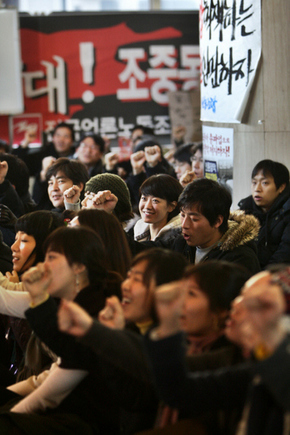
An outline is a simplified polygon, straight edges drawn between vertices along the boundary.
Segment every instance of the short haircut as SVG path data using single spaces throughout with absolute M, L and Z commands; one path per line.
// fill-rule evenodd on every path
M 193 145 L 192 143 L 187 143 L 189 144 L 180 145 L 174 153 L 174 159 L 181 162 L 185 162 L 191 165 L 191 158 L 192 154 L 191 150 Z
M 103 138 L 100 135 L 89 132 L 83 134 L 80 141 L 79 140 L 78 147 L 79 147 L 83 140 L 87 138 L 92 138 L 95 143 L 99 148 L 100 152 L 103 153 L 105 152 L 105 142 Z
M 158 174 L 150 177 L 144 181 L 139 190 L 140 195 L 151 195 L 166 200 L 168 204 L 174 202 L 174 201 L 178 202 L 178 199 L 183 189 L 179 182 L 171 176 L 167 174 Z M 179 210 L 177 205 L 174 210 L 168 214 L 168 221 L 179 214 Z
M 63 157 L 58 159 L 57 159 L 53 165 L 49 167 L 46 176 L 46 181 L 49 181 L 50 177 L 58 175 L 56 174 L 61 171 L 68 179 L 72 180 L 73 184 L 78 186 L 82 183 L 84 187 L 89 178 L 88 172 L 85 166 L 81 162 Z
M 228 230 L 228 222 L 232 200 L 230 192 L 224 187 L 217 182 L 206 178 L 198 179 L 188 184 L 181 194 L 178 203 L 180 209 L 189 208 L 197 206 L 199 211 L 209 222 L 212 227 L 217 221 L 219 216 L 223 216 L 223 221 L 218 230 L 223 234 Z
M 74 142 L 74 130 L 72 126 L 72 125 L 69 124 L 64 122 L 60 122 L 62 123 L 57 124 L 54 129 L 52 133 L 52 136 L 56 133 L 57 129 L 62 128 L 68 128 L 66 129 L 70 130 L 71 134 L 72 142 Z
M 139 130 L 139 129 L 143 131 L 143 134 L 148 135 L 154 135 L 154 131 L 153 128 L 139 124 L 136 124 L 131 130 L 131 135 L 135 130 Z
M 152 284 L 156 287 L 160 285 L 181 279 L 185 268 L 188 264 L 185 256 L 180 253 L 162 248 L 150 248 L 152 249 L 147 249 L 141 252 L 134 257 L 131 267 L 133 267 L 141 262 L 145 261 L 146 263 L 142 281 L 147 289 L 147 295 L 149 295 L 150 288 Z M 152 304 L 151 312 L 151 316 L 154 321 L 157 321 L 157 316 L 155 310 L 154 304 Z
M 252 179 L 261 171 L 264 177 L 271 175 L 274 179 L 275 185 L 278 190 L 280 186 L 284 184 L 289 185 L 289 171 L 286 166 L 281 163 L 269 159 L 265 159 L 265 160 L 260 161 L 254 168 L 251 175 Z
M 183 278 L 194 278 L 200 289 L 208 298 L 211 311 L 216 312 L 230 309 L 231 303 L 240 293 L 241 289 L 245 283 L 251 276 L 250 272 L 244 267 L 236 263 L 232 263 L 224 261 L 211 260 L 206 262 L 200 263 L 196 265 L 191 265 L 186 268 Z
M 63 254 L 71 267 L 74 263 L 86 265 L 86 267 L 91 287 L 95 287 L 96 293 L 105 288 L 108 292 L 104 297 L 100 309 L 104 307 L 105 298 L 112 295 L 110 287 L 105 287 L 112 278 L 113 282 L 117 279 L 112 288 L 118 290 L 118 296 L 121 278 L 117 272 L 110 271 L 106 262 L 105 247 L 101 239 L 96 232 L 89 228 L 80 226 L 74 227 L 65 227 L 59 228 L 49 235 L 44 244 L 44 249 L 45 253 L 53 251 Z

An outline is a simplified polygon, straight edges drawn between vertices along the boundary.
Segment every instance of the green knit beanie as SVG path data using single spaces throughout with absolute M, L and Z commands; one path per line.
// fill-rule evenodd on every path
M 124 220 L 130 219 L 130 214 L 132 213 L 132 209 L 129 190 L 126 184 L 122 178 L 117 175 L 108 173 L 102 173 L 104 174 L 99 174 L 89 179 L 85 186 L 85 192 L 88 191 L 94 193 L 98 193 L 99 191 L 110 190 L 118 199 L 115 209 L 115 213 L 119 220 L 123 221 L 122 217 L 127 216 Z

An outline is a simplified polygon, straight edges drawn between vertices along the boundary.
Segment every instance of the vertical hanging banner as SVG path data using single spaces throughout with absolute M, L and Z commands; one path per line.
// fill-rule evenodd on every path
M 199 87 L 200 66 L 198 44 L 199 46 L 198 12 L 157 13 L 153 12 L 131 13 L 108 13 L 52 14 L 48 16 L 20 16 L 25 114 L 41 114 L 43 119 L 43 128 L 45 133 L 50 132 L 59 121 L 65 121 L 73 125 L 77 140 L 83 132 L 90 131 L 108 137 L 113 145 L 118 145 L 119 139 L 130 137 L 130 131 L 136 123 L 151 127 L 161 143 L 169 143 L 171 128 L 168 110 L 168 91 L 188 91 Z
M 233 136 L 233 128 L 223 128 L 203 126 L 202 130 L 203 132 L 203 147 L 204 173 L 205 177 L 219 182 L 229 188 L 232 193 L 233 187 L 233 155 L 234 151 Z
M 201 0 L 200 9 L 200 35 L 201 73 L 201 120 L 205 121 L 229 123 L 240 123 L 244 112 L 250 91 L 253 84 L 261 53 L 261 5 L 260 0 Z

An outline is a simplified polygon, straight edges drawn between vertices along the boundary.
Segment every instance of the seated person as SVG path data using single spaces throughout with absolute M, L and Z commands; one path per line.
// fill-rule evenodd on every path
M 52 142 L 47 145 L 42 147 L 40 151 L 29 150 L 28 146 L 31 141 L 29 134 L 28 134 L 26 139 L 21 143 L 20 143 L 18 148 L 13 149 L 13 153 L 23 160 L 24 160 L 28 167 L 31 176 L 36 176 L 40 181 L 45 182 L 45 173 L 40 174 L 40 172 L 44 170 L 43 165 L 43 159 L 46 157 L 52 157 L 54 160 L 60 157 L 72 157 L 73 155 L 74 132 L 72 126 L 62 121 L 61 123 L 57 124 L 52 133 Z
M 35 210 L 36 205 L 31 196 L 29 192 L 29 171 L 24 161 L 12 154 L 4 154 L 0 154 L 0 161 L 2 162 L 6 161 L 8 165 L 8 171 L 6 175 L 6 180 L 10 181 L 10 182 L 16 191 L 22 203 L 23 207 L 23 211 L 21 214 L 27 213 Z M 7 204 L 1 200 L 1 203 L 6 204 L 19 218 L 19 215 L 13 211 L 13 207 L 11 207 Z
M 103 173 L 90 178 L 85 185 L 85 196 L 82 202 L 80 204 L 80 188 L 74 185 L 64 193 L 65 199 L 65 205 L 67 209 L 77 211 L 81 208 L 79 207 L 86 208 L 103 209 L 108 212 L 113 212 L 121 223 L 126 227 L 127 222 L 134 217 L 131 204 L 129 190 L 124 180 L 117 175 L 108 173 Z
M 240 211 L 229 214 L 232 201 L 231 195 L 227 189 L 215 181 L 204 178 L 195 180 L 187 185 L 179 197 L 178 204 L 180 210 L 181 226 L 181 234 L 177 233 L 175 237 L 165 241 L 161 240 L 149 241 L 139 243 L 130 241 L 131 249 L 135 253 L 153 246 L 161 246 L 183 253 L 192 264 L 213 259 L 239 263 L 249 269 L 253 274 L 259 271 L 260 267 L 256 253 L 256 248 L 254 240 L 258 233 L 259 227 L 258 220 L 252 216 L 247 216 Z
M 265 268 L 268 264 L 283 263 L 290 263 L 290 199 L 289 172 L 284 164 L 270 160 L 262 160 L 254 168 L 252 172 L 252 177 L 251 196 L 241 200 L 238 205 L 246 214 L 250 214 L 258 218 L 261 225 L 257 241 L 258 256 L 261 268 Z
M 89 133 L 85 133 L 77 146 L 75 155 L 76 159 L 85 165 L 88 171 L 90 178 L 98 174 L 103 172 L 103 164 L 102 159 L 104 154 L 105 148 L 105 142 L 101 136 L 97 134 Z
M 101 354 L 96 354 L 85 346 L 80 346 L 91 355 L 86 358 L 72 336 L 60 333 L 57 327 L 57 308 L 50 296 L 47 300 L 47 291 L 51 295 L 73 300 L 81 304 L 83 274 L 87 279 L 99 275 L 95 283 L 90 283 L 94 291 L 90 298 L 85 300 L 91 304 L 83 307 L 92 313 L 93 294 L 99 299 L 109 292 L 103 281 L 109 279 L 104 272 L 108 269 L 104 260 L 104 254 L 85 249 L 84 244 L 93 243 L 87 239 L 74 244 L 73 233 L 69 227 L 62 232 L 55 233 L 54 238 L 47 241 L 48 247 L 46 262 L 50 270 L 49 274 L 38 265 L 37 275 L 33 269 L 26 274 L 26 288 L 30 293 L 35 308 L 26 311 L 32 322 L 36 321 L 34 330 L 45 336 L 51 342 L 48 347 L 62 358 L 62 367 L 51 373 L 43 383 L 13 408 L 10 426 L 11 430 L 16 426 L 22 429 L 39 417 L 39 422 L 44 424 L 47 420 L 65 409 L 69 412 L 73 412 L 91 422 L 92 428 L 99 429 L 101 434 L 136 433 L 132 428 L 141 429 L 151 427 L 156 411 L 157 399 L 143 350 L 142 340 L 139 335 L 130 331 L 114 331 L 101 324 L 100 345 Z M 141 332 L 146 331 L 153 321 L 152 294 L 156 285 L 180 278 L 187 262 L 181 255 L 160 249 L 155 249 L 142 254 L 133 261 L 132 267 L 122 286 L 124 313 L 126 320 L 138 323 Z M 77 264 L 82 267 L 85 260 L 94 267 L 88 273 L 73 271 L 76 266 L 74 259 L 78 256 Z M 119 427 L 114 427 L 121 408 L 124 419 Z M 69 236 L 66 241 L 69 245 L 63 254 L 62 245 L 65 232 Z M 10 386 L 8 390 L 21 394 L 21 385 Z M 116 303 L 119 311 L 123 307 L 115 296 L 108 299 Z M 57 419 L 53 418 L 55 432 L 61 433 L 62 426 L 57 430 Z M 108 315 L 108 306 L 103 316 L 107 322 L 112 320 Z M 0 416 L 0 433 L 3 427 L 5 417 Z M 69 393 L 87 375 L 75 392 Z M 58 422 L 69 426 L 69 419 Z M 47 286 L 50 273 L 53 281 Z M 74 284 L 75 280 L 79 280 L 79 289 Z M 79 227 L 81 234 L 88 229 Z M 64 432 L 75 434 L 73 426 L 70 431 Z M 71 373 L 72 367 L 81 369 Z M 68 282 L 64 285 L 64 273 Z M 45 311 L 39 316 L 39 309 Z M 61 399 L 68 396 L 61 405 Z M 61 271 L 53 270 L 61 266 Z M 61 285 L 58 278 L 61 274 Z M 37 411 L 42 411 L 38 416 Z
M 144 335 L 156 318 L 152 302 L 157 286 L 180 278 L 186 263 L 182 256 L 159 248 L 145 251 L 135 258 L 127 277 L 122 285 L 122 305 L 115 297 L 107 300 L 106 309 L 101 312 L 100 317 L 101 323 L 117 330 L 110 330 L 98 322 L 94 323 L 92 318 L 74 304 L 63 304 L 59 314 L 61 329 L 75 335 L 84 335 L 82 340 L 92 351 L 87 358 L 81 353 L 88 351 L 81 345 L 72 350 L 66 336 L 60 335 L 58 340 L 42 328 L 42 332 L 39 331 L 40 322 L 47 324 L 47 320 L 37 314 L 40 307 L 29 310 L 29 317 L 43 338 L 49 340 L 47 344 L 63 357 L 77 358 L 82 368 L 86 368 L 97 378 L 100 374 L 100 365 L 103 359 L 107 369 L 107 376 L 110 380 L 109 372 L 118 368 L 119 377 L 114 377 L 114 388 L 122 398 L 123 406 L 130 406 L 131 401 L 135 409 L 142 405 L 141 410 L 147 417 L 147 426 L 149 421 L 149 411 L 152 412 L 155 392 L 148 373 L 147 362 L 144 358 L 140 336 L 128 330 L 120 331 L 126 323 L 134 323 Z M 237 294 L 249 275 L 243 268 L 221 262 L 214 262 L 191 267 L 184 273 L 184 279 L 177 285 L 187 289 L 183 306 L 182 327 L 188 337 L 188 362 L 192 369 L 203 367 L 218 367 L 235 363 L 235 346 L 227 342 L 223 334 L 225 322 L 231 301 Z M 42 309 L 50 304 L 44 302 Z M 128 389 L 121 388 L 124 382 Z
M 53 205 L 55 211 L 62 212 L 65 210 L 64 198 L 63 193 L 68 189 L 75 185 L 79 190 L 80 196 L 85 185 L 89 178 L 87 170 L 85 166 L 81 163 L 77 161 L 66 158 L 58 158 L 55 162 L 47 171 L 46 176 L 48 187 L 47 186 L 48 195 L 50 202 L 50 209 Z
M 176 176 L 178 180 L 180 179 L 182 175 L 184 175 L 186 171 L 191 171 L 192 167 L 191 162 L 192 153 L 191 155 L 191 149 L 193 145 L 194 144 L 191 143 L 182 145 L 174 152 L 173 157 L 173 166 L 175 170 Z
M 282 289 L 286 279 L 289 287 L 289 266 L 281 276 L 267 272 L 261 272 L 247 281 L 240 296 L 233 303 L 230 319 L 227 324 L 226 333 L 231 340 L 238 343 L 255 357 L 257 361 L 215 371 L 190 373 L 186 367 L 183 339 L 181 332 L 180 317 L 183 297 L 181 292 L 166 292 L 162 287 L 155 293 L 156 305 L 160 325 L 148 335 L 146 343 L 159 392 L 166 403 L 191 417 L 202 415 L 206 411 L 216 411 L 223 410 L 227 413 L 232 410 L 240 410 L 241 423 L 235 434 L 270 434 L 281 435 L 287 433 L 287 415 L 290 409 L 290 391 L 289 368 L 290 361 L 289 346 L 289 337 L 286 332 L 283 316 L 286 305 Z
M 147 178 L 140 187 L 140 193 L 139 210 L 141 217 L 141 219 L 137 221 L 134 227 L 134 238 L 139 241 L 150 240 L 154 240 L 158 237 L 167 238 L 172 234 L 172 230 L 181 226 L 181 223 L 179 215 L 179 210 L 177 206 L 178 198 L 182 191 L 182 187 L 176 179 L 166 174 L 158 174 Z
M 191 151 L 191 169 L 183 174 L 180 179 L 180 184 L 184 187 L 195 179 L 202 178 L 204 177 L 204 173 L 203 152 L 203 147 L 202 143 L 195 143 L 192 147 L 190 151 Z

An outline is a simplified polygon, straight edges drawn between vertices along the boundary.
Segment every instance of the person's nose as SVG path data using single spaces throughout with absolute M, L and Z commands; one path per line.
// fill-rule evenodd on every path
M 148 209 L 152 208 L 152 202 L 151 198 L 148 198 L 144 205 L 145 208 Z
M 255 192 L 260 192 L 261 190 L 261 183 L 258 182 L 255 186 L 255 190 L 254 188 Z
M 182 222 L 181 227 L 185 229 L 188 229 L 189 227 L 190 222 L 190 218 L 186 216 L 182 219 Z
M 19 242 L 20 244 L 19 240 L 16 240 L 11 246 L 11 250 L 15 252 L 19 250 Z

